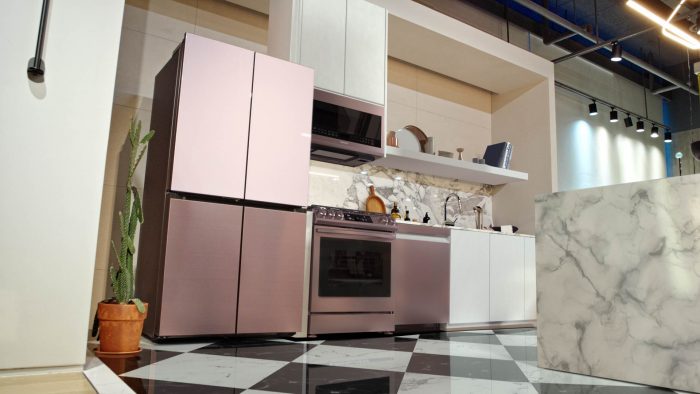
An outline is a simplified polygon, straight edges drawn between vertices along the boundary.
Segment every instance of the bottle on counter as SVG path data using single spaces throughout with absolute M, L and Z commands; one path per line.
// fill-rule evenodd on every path
M 400 211 L 399 210 L 396 202 L 393 203 L 393 207 L 391 210 L 391 217 L 394 219 L 401 219 Z
M 423 218 L 423 223 L 427 224 L 432 219 L 429 216 L 428 212 L 426 212 L 424 217 Z
M 411 221 L 409 214 L 409 210 L 406 210 L 406 211 L 404 219 L 406 221 Z

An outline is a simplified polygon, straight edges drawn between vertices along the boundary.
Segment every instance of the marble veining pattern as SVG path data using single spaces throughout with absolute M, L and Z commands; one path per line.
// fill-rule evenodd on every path
M 498 345 L 451 341 L 420 339 L 415 346 L 414 352 L 419 353 L 423 353 L 458 356 L 484 358 L 508 360 L 512 359 L 508 352 L 503 346 Z
M 236 388 L 248 388 L 259 381 L 287 364 L 280 361 L 190 353 L 185 353 L 126 373 L 121 376 L 178 382 Z
M 553 194 L 539 197 L 536 202 L 537 232 L 537 271 L 539 366 L 548 368 L 690 391 L 700 392 L 700 174 L 665 179 Z
M 310 170 L 310 202 L 313 204 L 364 210 L 366 200 L 369 195 L 369 186 L 374 184 L 376 193 L 382 198 L 389 212 L 395 201 L 403 217 L 407 208 L 411 218 L 421 221 L 427 211 L 432 219 L 430 224 L 444 224 L 444 201 L 450 193 L 457 193 L 460 197 L 462 208 L 461 215 L 454 197 L 447 206 L 448 220 L 457 219 L 456 225 L 469 228 L 476 228 L 473 208 L 479 205 L 483 210 L 483 226 L 487 227 L 492 224 L 492 196 L 496 189 L 492 186 L 471 184 L 460 181 L 395 170 L 371 165 L 365 165 L 354 168 L 313 161 Z
M 294 362 L 301 362 L 311 364 L 372 369 L 401 372 L 405 371 L 412 354 L 408 352 L 345 347 L 328 345 L 319 345 L 298 358 Z

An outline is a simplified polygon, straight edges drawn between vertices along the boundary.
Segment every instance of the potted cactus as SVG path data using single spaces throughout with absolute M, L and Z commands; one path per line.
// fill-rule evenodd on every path
M 132 183 L 134 173 L 146 150 L 148 143 L 153 138 L 154 130 L 141 137 L 141 122 L 132 118 L 128 135 L 128 141 L 130 145 L 129 163 L 123 209 L 119 213 L 119 221 L 120 237 L 119 248 L 112 240 L 112 247 L 117 257 L 117 266 L 109 266 L 109 275 L 114 295 L 111 299 L 103 301 L 98 304 L 97 317 L 99 321 L 99 352 L 105 354 L 133 354 L 139 351 L 139 344 L 148 305 L 135 297 L 135 279 L 133 267 L 135 249 L 134 238 L 139 224 L 143 222 L 143 216 L 140 197 L 137 189 Z

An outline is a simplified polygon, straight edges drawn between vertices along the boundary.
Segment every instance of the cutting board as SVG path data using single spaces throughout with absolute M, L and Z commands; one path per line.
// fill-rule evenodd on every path
M 377 195 L 376 195 L 374 186 L 369 186 L 369 195 L 366 201 L 366 211 L 369 212 L 379 213 L 386 214 L 386 208 L 384 203 L 382 199 Z

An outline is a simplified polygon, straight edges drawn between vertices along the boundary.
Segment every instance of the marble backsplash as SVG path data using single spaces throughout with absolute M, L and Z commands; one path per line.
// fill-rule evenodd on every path
M 494 191 L 492 186 L 471 184 L 465 182 L 384 168 L 379 166 L 365 165 L 358 167 L 349 167 L 320 162 L 312 161 L 310 172 L 310 204 L 365 210 L 365 200 L 369 195 L 369 186 L 374 185 L 375 191 L 384 201 L 388 214 L 395 201 L 403 217 L 407 208 L 411 219 L 421 221 L 427 211 L 433 224 L 444 224 L 444 201 L 449 194 L 454 192 L 460 197 L 462 211 L 460 215 L 456 199 L 452 198 L 447 206 L 447 216 L 450 221 L 457 216 L 456 225 L 471 228 L 476 228 L 474 207 L 478 206 L 483 209 L 483 226 L 487 227 L 492 224 L 492 195 Z

